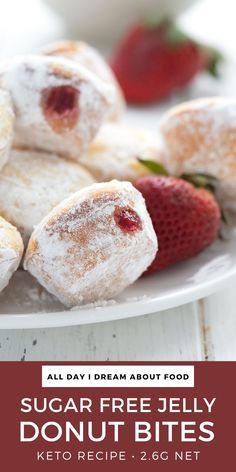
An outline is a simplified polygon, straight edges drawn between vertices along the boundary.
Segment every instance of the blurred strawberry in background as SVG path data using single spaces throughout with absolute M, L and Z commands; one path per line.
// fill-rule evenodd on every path
M 216 50 L 196 42 L 184 33 L 169 19 L 165 19 L 161 21 L 140 22 L 136 24 L 131 28 L 117 47 L 113 54 L 111 61 L 111 66 L 122 88 L 127 101 L 134 104 L 144 104 L 161 101 L 162 99 L 166 98 L 174 91 L 184 87 L 200 72 L 206 70 L 215 77 L 217 76 L 218 64 L 221 57 L 220 53 Z

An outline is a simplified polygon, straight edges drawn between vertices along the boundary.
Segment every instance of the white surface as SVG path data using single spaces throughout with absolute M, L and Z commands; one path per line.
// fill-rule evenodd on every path
M 130 319 L 65 328 L 17 330 L 0 330 L 0 360 L 58 360 L 73 361 L 118 360 L 122 361 L 143 360 L 191 361 L 196 360 L 236 360 L 236 315 L 235 282 L 233 279 L 226 288 L 202 300 L 162 312 Z M 9 0 L 1 4 L 0 31 L 0 55 L 5 57 L 10 54 L 35 50 L 50 39 L 60 38 L 65 35 L 63 26 L 47 10 L 38 0 Z M 235 15 L 236 7 L 235 0 L 202 0 L 183 20 L 186 26 L 198 36 L 219 44 L 235 55 L 236 45 L 233 40 L 235 32 Z M 153 113 L 153 127 L 155 127 L 155 109 L 147 114 Z M 141 123 L 146 124 L 145 110 Z M 142 119 L 135 115 L 138 124 Z M 232 76 L 232 85 L 234 88 L 235 80 Z M 29 18 L 33 19 L 30 26 Z
M 140 279 L 121 294 L 115 302 L 108 303 L 104 306 L 90 306 L 72 310 L 65 310 L 63 306 L 43 289 L 28 274 L 21 271 L 15 274 L 10 284 L 0 295 L 0 329 L 43 328 L 95 323 L 133 317 L 145 314 L 156 312 L 181 305 L 208 295 L 225 286 L 234 277 L 236 278 L 236 228 L 232 233 L 229 240 L 225 241 L 219 240 L 212 246 L 195 258 L 177 265 L 154 275 Z
M 104 0 L 68 0 L 43 0 L 49 5 L 66 20 L 70 27 L 75 33 L 79 32 L 86 40 L 104 42 L 116 40 L 120 37 L 123 31 L 138 17 L 166 16 L 178 14 L 182 12 L 188 7 L 198 0 Z
M 229 361 L 236 360 L 236 334 L 235 281 L 225 289 L 200 302 L 196 302 L 157 314 L 147 315 L 142 317 L 91 325 L 52 329 L 0 331 L 0 360 L 43 361 L 113 361 L 155 361 L 181 361 L 220 360 Z

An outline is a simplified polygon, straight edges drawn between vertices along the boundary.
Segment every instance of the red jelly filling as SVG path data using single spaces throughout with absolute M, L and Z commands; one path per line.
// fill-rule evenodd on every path
M 124 208 L 116 207 L 115 211 L 114 212 L 114 218 L 117 225 L 125 232 L 129 233 L 133 233 L 142 230 L 142 223 L 140 218 L 138 214 L 132 209 L 128 207 L 122 207 Z
M 46 118 L 50 123 L 55 130 L 59 132 L 67 128 L 72 128 L 76 124 L 78 117 L 78 92 L 75 88 L 65 85 L 54 87 L 48 88 L 43 90 L 42 95 L 42 103 L 44 114 Z

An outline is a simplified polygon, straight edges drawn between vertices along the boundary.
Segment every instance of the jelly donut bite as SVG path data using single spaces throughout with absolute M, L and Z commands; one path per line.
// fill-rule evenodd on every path
M 108 115 L 107 120 L 116 121 L 121 117 L 125 104 L 123 93 L 118 83 L 112 70 L 98 51 L 82 41 L 74 41 L 64 40 L 62 41 L 58 41 L 48 45 L 42 51 L 42 53 L 51 56 L 58 56 L 73 60 L 73 61 L 84 66 L 99 77 L 102 80 L 113 85 L 114 87 L 114 102 Z
M 7 286 L 10 279 L 12 275 L 17 269 L 20 263 L 23 252 L 23 243 L 20 235 L 16 228 L 9 223 L 4 219 L 0 216 L 0 292 Z
M 9 93 L 3 90 L 0 90 L 0 170 L 8 160 L 9 150 L 11 146 L 13 138 L 14 119 L 14 115 L 13 108 L 11 100 Z
M 0 173 L 0 214 L 17 227 L 21 234 L 26 244 L 35 226 L 39 223 L 55 206 L 67 197 L 86 186 L 95 182 L 92 176 L 76 162 L 62 159 L 56 155 L 43 152 L 28 150 L 15 150 L 11 150 L 9 160 Z
M 88 152 L 81 157 L 80 161 L 95 177 L 99 181 L 108 181 L 112 179 L 125 180 L 132 181 L 149 173 L 148 169 L 138 161 L 138 158 L 145 160 L 146 159 L 160 162 L 162 159 L 162 149 L 155 135 L 151 131 L 141 128 L 131 128 L 117 124 L 110 124 L 104 124 L 89 147 Z
M 15 145 L 30 148 L 51 151 L 77 160 L 79 155 L 85 151 L 107 115 L 113 102 L 114 87 L 103 81 L 85 68 L 67 59 L 57 57 L 35 56 L 19 56 L 0 66 L 0 87 L 7 90 L 11 96 L 16 116 L 15 133 Z
M 176 175 L 180 175 L 184 173 L 203 173 L 212 175 L 218 179 L 217 189 L 216 191 L 218 198 L 223 206 L 231 210 L 236 211 L 236 99 L 220 97 L 210 97 L 212 98 L 199 99 L 187 102 L 177 106 L 168 111 L 163 119 L 161 129 L 167 151 L 165 155 L 165 164 L 170 173 Z
M 94 184 L 74 194 L 59 205 L 37 226 L 30 239 L 25 258 L 24 266 L 48 291 L 57 296 L 60 301 L 68 306 L 76 306 L 83 303 L 88 303 L 115 297 L 123 290 L 137 279 L 152 262 L 157 252 L 157 239 L 141 193 L 134 188 L 131 183 L 125 182 L 112 181 L 108 183 Z

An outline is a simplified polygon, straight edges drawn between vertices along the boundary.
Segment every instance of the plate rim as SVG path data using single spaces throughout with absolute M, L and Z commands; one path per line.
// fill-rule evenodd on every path
M 101 323 L 137 317 L 155 313 L 178 307 L 193 302 L 210 295 L 225 287 L 230 280 L 236 277 L 236 264 L 225 273 L 219 275 L 215 279 L 198 283 L 195 288 L 193 284 L 187 288 L 179 289 L 177 293 L 172 293 L 157 299 L 159 300 L 146 298 L 114 304 L 108 304 L 102 307 L 90 307 L 82 309 L 70 309 L 57 312 L 50 312 L 18 314 L 0 314 L 0 331 L 7 330 L 34 329 L 43 329 L 76 326 Z M 86 319 L 88 315 L 92 315 L 96 311 L 98 316 L 91 321 Z M 121 306 L 126 308 L 121 311 Z M 80 314 L 80 320 L 76 319 Z M 103 311 L 99 314 L 100 308 Z

